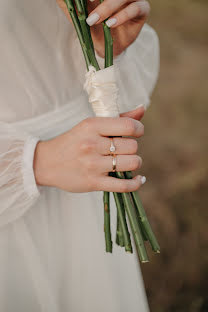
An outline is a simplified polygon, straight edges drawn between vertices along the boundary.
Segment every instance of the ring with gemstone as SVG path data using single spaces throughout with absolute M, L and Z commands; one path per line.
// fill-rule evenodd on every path
M 113 141 L 113 138 L 110 138 L 111 143 L 110 148 L 110 154 L 114 154 L 116 150 L 116 148 Z

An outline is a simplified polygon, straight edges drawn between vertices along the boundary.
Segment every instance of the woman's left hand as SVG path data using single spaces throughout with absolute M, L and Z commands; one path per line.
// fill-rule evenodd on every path
M 91 26 L 91 30 L 94 44 L 96 52 L 102 57 L 104 57 L 104 39 L 103 35 L 102 24 L 101 24 L 104 20 L 108 19 L 107 24 L 112 30 L 112 34 L 114 41 L 114 56 L 118 55 L 124 51 L 131 43 L 133 43 L 139 34 L 146 20 L 150 10 L 150 6 L 148 1 L 144 0 L 105 0 L 100 4 L 100 0 L 92 0 L 88 2 L 88 10 L 90 13 L 87 19 L 88 24 Z M 70 20 L 70 17 L 65 4 L 63 0 L 57 0 L 58 3 Z

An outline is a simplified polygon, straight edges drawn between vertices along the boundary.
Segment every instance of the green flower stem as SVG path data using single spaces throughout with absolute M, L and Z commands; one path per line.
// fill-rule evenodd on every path
M 136 209 L 137 214 L 139 222 L 140 228 L 142 235 L 144 241 L 149 241 L 145 231 L 143 227 L 143 225 L 141 221 L 140 217 L 138 213 L 138 210 Z M 132 200 L 134 203 L 135 204 L 132 194 L 133 193 L 130 193 Z
M 105 44 L 105 67 L 108 67 L 113 65 L 113 40 L 111 34 L 110 28 L 103 22 L 103 26 L 105 42 L 108 44 Z
M 86 2 L 85 0 L 80 0 L 81 2 L 82 9 L 84 10 L 85 14 L 87 13 Z
M 95 55 L 94 45 L 93 42 L 90 29 L 90 27 L 86 22 L 87 32 L 88 30 L 91 45 L 94 55 Z M 86 18 L 88 15 L 87 4 L 87 0 L 81 0 L 81 2 Z
M 92 41 L 88 26 L 87 27 L 86 18 L 86 12 L 82 5 L 82 2 L 79 0 L 75 0 L 76 7 L 78 12 L 78 17 L 80 24 L 83 36 L 87 51 L 88 56 L 90 60 L 90 64 L 92 65 L 98 70 L 100 69 L 99 65 L 95 56 L 94 49 L 92 45 Z
M 122 231 L 123 246 L 125 246 L 125 250 L 128 252 L 132 253 L 132 247 L 131 243 L 130 234 L 128 230 L 127 222 L 126 221 L 124 205 L 123 203 L 122 196 L 120 193 L 113 193 L 117 208 L 118 221 L 117 219 L 119 229 L 118 230 Z
M 105 236 L 106 248 L 106 252 L 108 252 L 112 253 L 112 246 L 111 233 L 110 216 L 110 207 L 109 192 L 105 192 L 103 193 L 104 211 L 104 230 Z
M 78 36 L 83 53 L 85 60 L 87 68 L 88 69 L 91 63 L 90 59 L 88 55 L 86 45 L 83 36 L 80 23 L 78 18 L 77 15 L 74 5 L 73 0 L 65 0 L 66 5 L 71 17 L 73 23 Z
M 137 191 L 133 192 L 132 191 L 132 195 L 135 205 L 137 208 L 140 218 L 142 227 L 145 235 L 148 239 L 154 252 L 159 253 L 160 253 L 160 247 L 154 234 L 148 220 L 144 209 L 138 193 Z M 126 178 L 131 179 L 132 179 L 133 176 L 131 172 L 125 172 L 125 174 Z
M 138 253 L 140 258 L 141 262 L 144 263 L 149 261 L 148 258 L 143 239 L 140 229 L 139 225 L 135 208 L 131 201 L 130 194 L 128 193 L 122 193 L 122 197 L 124 202 L 124 206 L 128 216 L 129 221 L 131 226 L 132 232 L 137 250 Z M 124 173 L 118 172 L 116 172 L 117 178 L 124 179 L 125 179 Z
M 110 30 L 104 22 L 103 25 L 104 34 L 105 44 L 105 68 L 110 66 L 113 65 L 113 43 Z M 116 243 L 120 246 L 124 246 L 124 242 L 123 235 L 122 226 L 119 217 L 119 213 L 117 209 L 117 222 L 116 239 Z M 103 0 L 100 0 L 100 2 L 103 2 Z M 110 227 L 108 230 L 110 231 Z M 106 193 L 105 191 L 104 194 Z M 111 51 L 112 49 L 112 53 Z M 104 196 L 105 198 L 105 195 Z M 105 206 L 105 203 L 104 204 Z M 108 235 L 109 237 L 109 234 Z
M 106 25 L 105 21 L 101 24 L 103 24 L 104 37 L 105 41 L 105 68 L 113 65 L 113 39 L 111 35 L 111 31 L 109 27 Z M 105 0 L 100 0 L 100 4 L 101 3 Z
M 117 209 L 117 220 L 116 237 L 116 244 L 122 247 L 126 246 L 125 245 L 124 242 L 123 231 L 121 225 L 119 214 L 119 209 L 120 211 L 123 207 L 123 205 L 122 196 L 121 198 L 116 195 L 119 193 L 113 193 L 115 201 L 115 202 Z M 110 172 L 109 174 L 110 176 L 115 178 L 116 176 L 117 175 L 113 172 Z
M 117 209 L 117 222 L 116 237 L 116 244 L 119 246 L 124 247 L 124 243 L 123 234 L 120 221 L 118 211 Z

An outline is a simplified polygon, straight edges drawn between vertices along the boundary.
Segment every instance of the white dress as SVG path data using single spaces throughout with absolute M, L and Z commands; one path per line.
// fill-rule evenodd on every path
M 113 254 L 106 254 L 103 227 L 102 192 L 74 194 L 51 187 L 38 186 L 35 181 L 33 169 L 33 161 L 34 151 L 38 140 L 47 140 L 67 131 L 83 119 L 93 115 L 83 88 L 85 69 L 85 65 L 81 50 L 73 28 L 57 6 L 55 0 L 0 0 L 0 7 L 0 312 L 114 312 L 143 312 L 148 310 L 139 264 L 136 254 L 128 254 L 114 243 Z M 139 37 L 120 57 L 116 58 L 115 63 L 120 95 L 119 103 L 121 112 L 130 110 L 142 105 L 147 106 L 158 75 L 159 59 L 158 39 L 155 32 L 146 24 Z M 116 210 L 112 200 L 112 230 L 115 242 Z

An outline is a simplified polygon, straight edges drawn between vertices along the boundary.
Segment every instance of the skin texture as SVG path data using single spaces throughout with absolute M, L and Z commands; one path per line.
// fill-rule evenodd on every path
M 88 8 L 89 16 L 96 12 L 100 15 L 100 19 L 96 24 L 91 27 L 91 31 L 95 49 L 99 56 L 104 57 L 104 42 L 102 26 L 101 22 L 105 19 L 111 17 L 117 19 L 117 23 L 112 26 L 112 36 L 114 40 L 114 56 L 116 56 L 123 52 L 131 43 L 133 43 L 139 34 L 146 20 L 150 10 L 149 2 L 142 0 L 138 1 L 128 0 L 105 0 L 102 4 L 97 0 L 92 2 L 88 0 Z M 70 16 L 66 7 L 64 0 L 57 0 L 58 4 L 65 14 L 71 22 Z
M 144 108 L 139 108 L 131 112 L 122 114 L 120 118 L 89 118 L 81 122 L 70 130 L 48 141 L 39 141 L 36 147 L 33 166 L 35 178 L 38 185 L 57 187 L 66 191 L 73 192 L 110 191 L 121 192 L 127 192 L 139 189 L 142 183 L 140 175 L 131 180 L 122 180 L 114 178 L 108 176 L 108 172 L 112 171 L 112 156 L 109 156 L 110 140 L 107 136 L 130 136 L 134 138 L 113 138 L 116 149 L 117 159 L 117 171 L 132 171 L 141 167 L 142 162 L 141 158 L 137 155 L 138 144 L 136 140 L 144 134 L 144 128 L 140 120 L 144 113 Z

